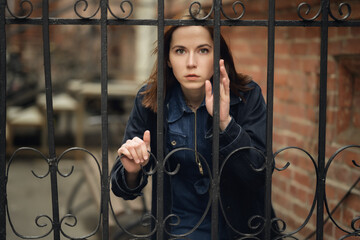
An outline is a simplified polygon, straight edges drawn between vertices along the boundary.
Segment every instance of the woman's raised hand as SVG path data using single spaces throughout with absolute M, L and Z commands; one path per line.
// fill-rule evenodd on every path
M 220 67 L 220 128 L 223 132 L 231 121 L 231 117 L 229 113 L 230 107 L 230 81 L 225 68 L 224 61 L 223 59 L 220 59 L 219 63 Z M 206 80 L 205 86 L 206 100 L 205 98 L 206 106 L 207 110 L 210 115 L 213 116 L 213 104 L 214 98 L 212 90 L 212 86 L 210 80 Z
M 144 133 L 143 138 L 135 137 L 126 141 L 118 150 L 119 156 L 123 155 L 120 159 L 127 173 L 131 175 L 137 176 L 138 172 L 141 170 L 141 166 L 145 166 L 148 162 L 150 157 L 150 131 L 146 130 Z

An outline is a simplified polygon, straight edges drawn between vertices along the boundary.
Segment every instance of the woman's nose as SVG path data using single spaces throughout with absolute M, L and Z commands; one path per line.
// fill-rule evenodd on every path
M 188 56 L 187 61 L 187 67 L 192 68 L 196 67 L 197 65 L 196 59 L 194 54 L 192 53 L 191 52 Z

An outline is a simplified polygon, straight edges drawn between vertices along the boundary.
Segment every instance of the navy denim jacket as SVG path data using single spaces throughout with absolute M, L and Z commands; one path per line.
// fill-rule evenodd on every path
M 222 208 L 231 225 L 228 229 L 231 237 L 238 236 L 230 227 L 241 233 L 258 233 L 259 229 L 253 230 L 249 228 L 249 220 L 256 215 L 264 216 L 265 186 L 265 171 L 254 171 L 264 166 L 265 158 L 266 120 L 266 106 L 260 88 L 255 82 L 249 83 L 250 91 L 242 93 L 244 101 L 239 97 L 231 95 L 230 104 L 230 113 L 232 120 L 224 131 L 220 133 L 219 145 L 220 168 L 224 165 L 220 180 L 220 193 Z M 126 127 L 123 143 L 127 140 L 137 136 L 141 138 L 145 130 L 151 130 L 151 148 L 155 158 L 157 150 L 156 134 L 157 130 L 156 124 L 157 120 L 156 114 L 142 105 L 142 92 L 146 87 L 145 85 L 138 93 Z M 131 189 L 126 185 L 124 170 L 121 161 L 117 160 L 111 172 L 111 184 L 114 194 L 125 199 L 133 199 L 142 194 L 141 192 L 147 183 L 148 176 L 143 173 L 139 187 Z M 173 98 L 177 94 L 167 94 L 164 106 L 164 141 L 168 141 L 164 145 L 164 157 L 172 150 L 168 130 L 168 125 L 187 110 L 178 108 L 184 106 Z M 164 173 L 164 189 L 165 217 L 170 213 L 171 201 L 171 178 Z M 211 140 L 212 134 L 212 118 L 208 113 L 205 121 L 206 138 Z M 153 178 L 153 200 L 155 200 L 157 181 L 156 173 Z M 150 168 L 155 166 L 155 160 L 146 166 L 146 170 L 150 172 Z M 156 212 L 156 201 L 152 201 L 152 206 L 154 217 Z M 260 222 L 259 218 L 255 218 L 250 224 L 254 226 Z M 208 144 L 210 155 L 212 144 Z M 166 164 L 169 171 L 174 168 Z

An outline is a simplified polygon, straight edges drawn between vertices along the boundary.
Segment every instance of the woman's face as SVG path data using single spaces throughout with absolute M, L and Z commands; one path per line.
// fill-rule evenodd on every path
M 172 35 L 172 39 L 170 43 L 169 58 L 168 66 L 172 69 L 174 75 L 180 84 L 183 90 L 197 90 L 204 91 L 205 80 L 210 80 L 214 73 L 213 66 L 213 41 L 210 34 L 207 29 L 201 26 L 187 26 L 183 27 L 180 27 L 175 30 Z

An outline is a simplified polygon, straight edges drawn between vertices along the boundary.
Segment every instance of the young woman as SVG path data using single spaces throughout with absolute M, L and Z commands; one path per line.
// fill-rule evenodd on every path
M 164 188 L 165 218 L 173 214 L 167 221 L 166 231 L 172 237 L 179 236 L 188 239 L 211 239 L 211 212 L 208 208 L 211 170 L 212 164 L 212 127 L 213 105 L 212 83 L 214 56 L 213 28 L 208 26 L 171 26 L 165 31 L 164 38 L 165 101 L 164 106 L 164 154 L 169 157 L 166 162 L 166 171 L 164 175 Z M 259 170 L 264 164 L 265 160 L 262 154 L 265 150 L 266 106 L 259 86 L 249 77 L 236 72 L 232 56 L 226 43 L 221 35 L 220 86 L 220 166 L 224 165 L 220 180 L 220 194 L 222 211 L 219 215 L 219 239 L 232 239 L 245 234 L 254 234 L 261 240 L 263 223 L 260 216 L 264 217 L 264 195 L 265 173 Z M 135 199 L 147 183 L 148 175 L 142 171 L 142 167 L 147 171 L 156 164 L 149 151 L 156 152 L 157 70 L 157 64 L 148 80 L 138 94 L 127 125 L 123 143 L 118 151 L 119 157 L 112 170 L 111 179 L 113 193 L 125 199 Z M 156 174 L 153 180 L 153 215 L 156 208 Z M 180 19 L 192 19 L 189 15 Z M 198 227 L 194 228 L 199 223 Z

